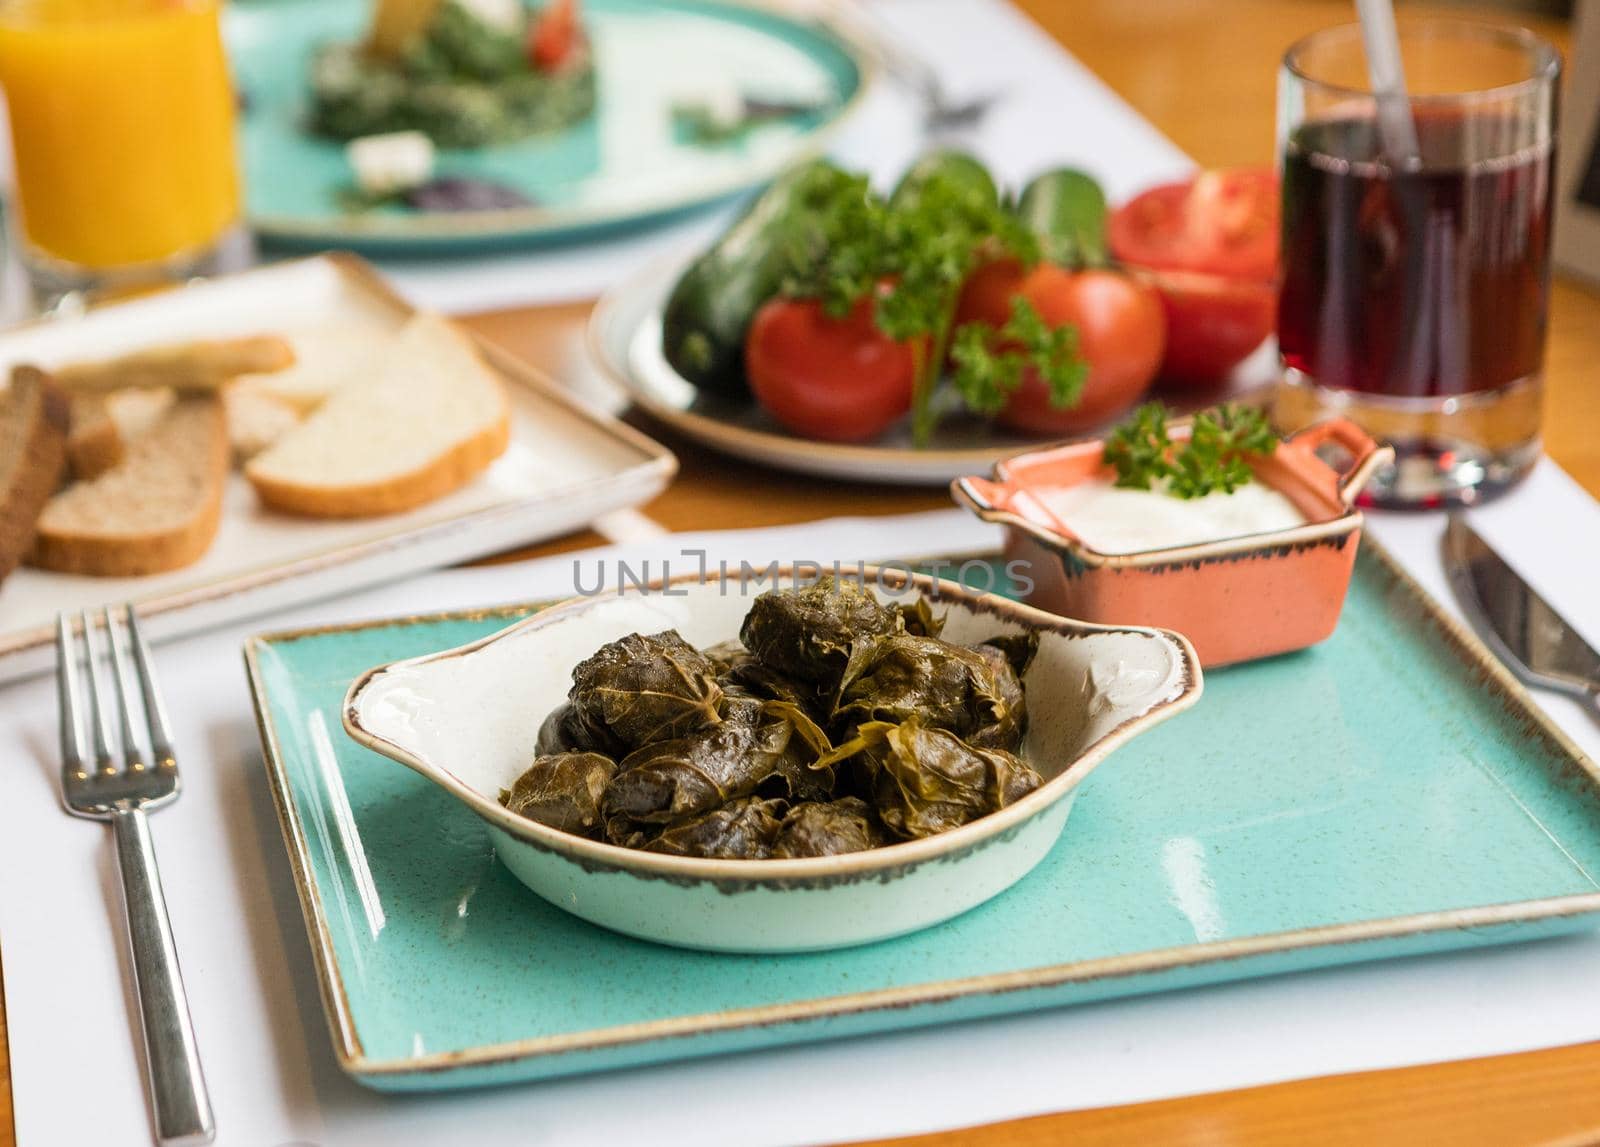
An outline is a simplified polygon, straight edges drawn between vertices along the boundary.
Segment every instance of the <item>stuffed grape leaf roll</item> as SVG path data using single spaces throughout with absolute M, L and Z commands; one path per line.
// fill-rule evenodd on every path
M 898 723 L 917 717 L 923 724 L 952 731 L 960 737 L 1011 750 L 1020 743 L 1022 726 L 1021 691 L 1003 655 L 996 651 L 992 660 L 978 651 L 932 638 L 901 634 L 867 640 L 857 646 L 842 677 L 835 719 L 847 728 L 871 721 Z
M 589 752 L 562 752 L 538 757 L 500 797 L 501 804 L 513 812 L 550 827 L 576 835 L 589 837 L 599 835 L 603 822 L 601 803 L 606 787 L 617 770 L 617 764 L 605 755 Z
M 645 850 L 673 855 L 718 859 L 764 859 L 770 856 L 773 843 L 778 835 L 783 802 L 755 797 L 743 797 L 696 817 L 668 826 L 644 845 Z
M 855 737 L 824 759 L 830 763 L 850 758 L 884 826 L 898 837 L 915 839 L 944 832 L 1010 805 L 1040 786 L 1042 778 L 1011 752 L 973 747 L 948 729 L 934 727 L 915 717 L 900 723 L 873 721 L 861 726 Z
M 803 587 L 769 591 L 756 598 L 745 618 L 740 635 L 744 644 L 766 668 L 831 689 L 846 665 L 852 645 L 861 638 L 898 633 L 902 623 L 898 613 L 880 603 L 874 593 L 855 582 L 828 576 Z
M 793 805 L 784 816 L 771 851 L 772 858 L 798 858 L 828 856 L 867 850 L 890 842 L 870 806 L 858 797 L 847 797 L 831 802 L 810 801 Z
M 721 689 L 715 679 L 715 665 L 702 653 L 686 643 L 674 629 L 653 635 L 631 634 L 605 645 L 575 668 L 568 699 L 573 709 L 572 723 L 580 743 L 602 744 L 612 740 L 625 751 L 689 735 L 720 722 Z

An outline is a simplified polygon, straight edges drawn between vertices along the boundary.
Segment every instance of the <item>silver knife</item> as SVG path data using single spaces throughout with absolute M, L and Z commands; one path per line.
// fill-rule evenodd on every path
M 1514 673 L 1527 684 L 1558 690 L 1581 698 L 1600 718 L 1600 655 L 1496 553 L 1458 514 L 1451 514 L 1447 525 L 1444 549 L 1447 574 L 1465 612 L 1487 644 Z

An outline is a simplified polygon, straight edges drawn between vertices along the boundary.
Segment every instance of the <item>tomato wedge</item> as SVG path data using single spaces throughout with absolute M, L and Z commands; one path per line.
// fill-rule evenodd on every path
M 1205 386 L 1221 380 L 1271 333 L 1275 319 L 1280 205 L 1279 183 L 1274 173 L 1263 168 L 1208 171 L 1188 182 L 1161 186 L 1145 191 L 1112 214 L 1107 230 L 1112 255 L 1160 292 L 1167 320 L 1167 350 L 1160 374 L 1169 382 Z
M 1276 174 L 1267 169 L 1208 170 L 1190 181 L 1159 186 L 1142 193 L 1111 214 L 1108 230 L 1109 245 L 1115 257 L 1129 264 L 1162 269 L 1201 272 L 1233 278 L 1270 282 L 1275 280 L 1279 248 L 1280 192 Z
M 786 428 L 803 436 L 826 441 L 859 442 L 876 438 L 911 409 L 916 360 L 910 344 L 895 342 L 875 326 L 872 299 L 864 299 L 847 317 L 831 318 L 816 301 L 780 298 L 765 303 L 756 313 L 745 343 L 746 373 L 755 398 Z

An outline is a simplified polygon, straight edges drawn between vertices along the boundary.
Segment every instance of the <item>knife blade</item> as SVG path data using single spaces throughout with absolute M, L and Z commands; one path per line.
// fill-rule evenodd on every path
M 1600 655 L 1491 548 L 1459 514 L 1451 514 L 1447 525 L 1444 550 L 1447 574 L 1466 614 L 1490 647 L 1523 682 L 1584 697 L 1600 712 Z

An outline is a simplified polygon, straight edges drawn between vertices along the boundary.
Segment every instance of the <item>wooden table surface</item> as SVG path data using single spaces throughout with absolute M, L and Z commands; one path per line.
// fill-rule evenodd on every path
M 1060 1114 L 894 1141 L 918 1147 L 1040 1147 L 1068 1142 L 1082 1147 L 1370 1147 L 1448 1144 L 1455 1147 L 1600 1144 L 1600 1043 L 1403 1069 L 1334 1076 L 1159 1102 Z M 1201 164 L 1215 166 L 1272 162 L 1275 65 L 1284 47 L 1303 33 L 1352 18 L 1348 0 L 1016 0 L 1022 8 Z M 773 525 L 840 515 L 898 514 L 949 505 L 943 492 L 830 483 L 765 471 L 708 453 L 641 419 L 638 423 L 678 452 L 681 475 L 644 513 L 671 530 Z M 1547 369 L 1546 449 L 1593 494 L 1600 491 L 1600 292 L 1559 279 L 1553 295 Z M 586 304 L 476 315 L 469 325 L 559 377 L 581 370 L 581 328 Z M 0 1040 L 0 1145 L 14 1143 L 5 1043 Z M 586 533 L 504 557 L 508 560 L 591 545 L 601 539 Z M 1565 23 L 1516 17 L 1566 48 L 1569 38 Z M 1496 22 L 1514 20 L 1492 9 L 1453 4 L 1449 10 Z M 1060 131 L 1071 132 L 1072 110 L 1063 108 Z M 1403 13 L 1442 10 L 1402 2 Z

